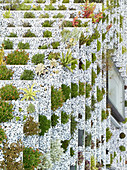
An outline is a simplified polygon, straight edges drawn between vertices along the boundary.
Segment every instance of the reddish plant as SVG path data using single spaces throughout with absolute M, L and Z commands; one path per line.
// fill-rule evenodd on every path
M 79 22 L 77 21 L 78 17 L 77 15 L 75 18 L 74 17 L 72 23 L 73 27 L 77 27 L 77 26 Z
M 109 31 L 112 26 L 112 23 L 106 27 L 107 33 Z

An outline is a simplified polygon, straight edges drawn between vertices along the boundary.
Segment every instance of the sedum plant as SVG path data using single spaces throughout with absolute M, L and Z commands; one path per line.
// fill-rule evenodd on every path
M 47 30 L 45 32 L 44 30 L 43 37 L 52 37 L 52 32 Z
M 22 90 L 27 94 L 24 94 L 24 97 L 20 100 L 22 101 L 26 99 L 27 101 L 32 99 L 35 100 L 34 97 L 36 97 L 36 92 L 40 92 L 38 91 L 33 91 L 33 86 L 36 84 L 34 83 L 31 87 L 31 89 L 28 84 L 28 89 L 24 88 L 25 89 L 19 88 Z
M 4 45 L 4 49 L 13 49 L 13 42 L 8 39 L 6 41 L 5 39 L 3 43 Z
M 12 32 L 11 32 L 9 36 L 7 37 L 17 37 L 17 34 Z
M 35 108 L 34 104 L 30 103 L 28 107 L 27 106 L 27 111 L 28 113 L 32 113 L 35 112 Z
M 32 58 L 32 63 L 34 63 L 36 65 L 40 63 L 44 64 L 44 59 L 45 55 L 44 54 L 40 54 L 39 53 L 35 54 Z
M 56 10 L 56 8 L 50 3 L 49 5 L 45 5 L 44 11 L 45 10 Z
M 3 141 L 3 140 L 7 139 L 7 137 L 5 133 L 4 128 L 3 130 L 1 124 L 0 126 L 0 145 Z
M 19 42 L 18 44 L 18 48 L 21 49 L 29 49 L 30 47 L 29 43 L 27 43 Z
M 55 22 L 53 21 L 46 20 L 42 23 L 42 27 L 52 27 L 52 24 Z
M 23 80 L 33 80 L 35 75 L 34 74 L 32 70 L 23 70 L 25 71 L 21 74 L 20 79 Z
M 7 67 L 3 65 L 1 66 L 0 67 L 0 80 L 10 80 L 10 79 L 13 75 L 14 71 L 12 71 L 12 70 L 7 68 Z

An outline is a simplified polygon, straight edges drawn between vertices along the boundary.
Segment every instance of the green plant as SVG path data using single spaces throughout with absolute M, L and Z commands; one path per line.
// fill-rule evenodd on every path
M 123 28 L 123 20 L 124 18 L 121 14 L 120 16 L 120 28 Z
M 71 81 L 71 98 L 77 97 L 78 95 L 78 85 L 76 83 L 72 83 Z
M 58 46 L 60 46 L 60 42 L 56 41 L 57 42 L 52 42 L 51 44 L 53 48 L 54 49 L 58 49 Z
M 101 43 L 98 39 L 97 41 L 97 52 L 100 51 L 101 47 Z
M 66 10 L 68 8 L 66 6 L 62 4 L 63 5 L 58 5 L 58 10 Z
M 98 64 L 97 65 L 97 76 L 99 74 L 101 70 Z
M 93 69 L 92 70 L 92 87 L 95 83 L 95 79 L 97 78 L 97 76 Z
M 11 84 L 8 84 L 0 88 L 0 96 L 2 100 L 17 100 L 19 98 L 19 94 L 20 94 L 16 87 Z
M 69 115 L 65 112 L 61 111 L 61 123 L 65 124 L 69 121 L 70 115 Z
M 8 23 L 7 27 L 15 27 L 14 23 Z
M 122 144 L 119 148 L 121 152 L 126 151 L 126 149 Z
M 65 97 L 65 103 L 67 99 L 70 99 L 70 95 L 71 91 L 70 87 L 64 84 L 61 85 L 61 86 L 63 94 Z
M 35 112 L 35 108 L 34 104 L 30 103 L 28 107 L 27 108 L 27 112 L 30 113 L 34 113 Z
M 25 71 L 21 74 L 20 79 L 23 80 L 33 80 L 35 75 L 32 70 L 23 70 Z
M 73 27 L 73 25 L 71 21 L 64 20 L 62 23 L 62 27 Z
M 13 76 L 14 70 L 13 72 L 10 68 L 9 70 L 6 66 L 0 66 L 0 80 L 11 80 L 9 79 Z
M 42 23 L 42 27 L 52 27 L 52 24 L 55 22 L 53 21 L 46 20 Z
M 7 37 L 17 37 L 17 34 L 12 32 L 11 32 L 9 36 Z
M 51 86 L 51 109 L 54 111 L 60 107 L 62 107 L 63 103 L 65 100 L 65 96 L 64 96 L 61 88 L 57 89 L 54 88 L 54 86 Z
M 90 67 L 91 63 L 90 61 L 86 59 L 86 70 Z
M 29 117 L 28 117 L 23 127 L 23 133 L 27 136 L 38 135 L 40 132 L 39 125 L 40 124 L 33 121 L 34 118 L 31 116 Z
M 45 3 L 45 0 L 36 0 L 36 3 Z
M 84 71 L 85 70 L 85 66 L 82 61 L 80 57 L 79 62 L 79 69 L 82 69 Z
M 107 32 L 103 33 L 102 34 L 102 40 L 103 42 L 106 38 L 106 36 Z
M 31 12 L 25 12 L 24 14 L 24 18 L 35 18 L 35 15 Z
M 47 5 L 46 4 L 44 10 L 56 10 L 56 8 L 51 4 Z
M 79 81 L 79 96 L 86 94 L 85 93 L 84 83 Z
M 53 113 L 53 115 L 51 117 L 51 124 L 53 127 L 57 125 L 56 124 L 60 121 L 58 121 L 59 117 L 60 116 L 58 116 Z
M 92 88 L 90 84 L 86 83 L 86 98 L 89 98 L 90 96 L 90 92 Z
M 86 43 L 88 39 L 87 40 L 87 36 L 84 36 L 84 33 L 82 31 L 79 41 L 79 47 L 82 47 L 80 46 Z
M 119 43 L 123 42 L 123 39 L 121 33 L 119 35 Z
M 3 15 L 4 18 L 11 18 L 12 16 L 11 11 L 10 13 L 10 8 L 8 12 L 7 10 Z
M 43 46 L 39 46 L 38 49 L 48 49 L 48 46 L 46 45 L 41 45 Z
M 16 118 L 15 116 L 17 122 L 18 121 L 20 120 L 20 117 L 17 116 Z
M 32 63 L 34 63 L 36 65 L 40 63 L 44 64 L 44 59 L 45 55 L 44 54 L 40 54 L 39 53 L 35 54 L 32 58 Z
M 53 18 L 63 18 L 65 16 L 60 13 L 58 13 L 58 14 L 53 16 Z
M 94 96 L 95 95 L 92 95 L 91 100 L 91 111 L 94 111 L 95 110 L 95 106 L 96 100 Z
M 75 154 L 75 152 L 71 146 L 70 151 L 70 155 L 72 158 Z
M 42 10 L 41 6 L 39 5 L 35 6 L 37 5 L 33 5 L 33 8 L 30 10 Z
M 122 46 L 122 54 L 126 53 L 127 52 L 127 48 L 124 46 Z
M 23 121 L 26 120 L 27 116 L 25 115 L 23 115 Z
M 32 3 L 34 1 L 32 0 L 24 0 L 24 3 Z
M 19 42 L 18 44 L 18 48 L 21 49 L 29 49 L 30 47 L 29 43 L 27 43 Z
M 91 112 L 90 114 L 91 108 L 90 107 L 86 105 L 85 108 L 85 121 L 89 120 L 91 117 Z
M 25 5 L 24 1 L 23 3 L 19 4 L 16 9 L 17 10 L 30 10 L 31 6 L 32 5 Z
M 31 24 L 28 22 L 24 22 L 23 25 L 23 27 L 31 27 Z
M 4 49 L 13 49 L 13 42 L 8 39 L 6 41 L 5 39 L 3 43 L 4 45 Z
M 36 84 L 34 83 L 31 87 L 31 89 L 28 84 L 28 89 L 24 88 L 25 89 L 19 88 L 22 90 L 27 94 L 24 94 L 24 97 L 20 100 L 22 101 L 26 99 L 27 101 L 31 99 L 35 100 L 34 97 L 36 97 L 36 92 L 40 92 L 38 91 L 33 91 L 33 86 Z
M 10 53 L 5 57 L 6 59 L 6 63 L 10 65 L 26 65 L 28 60 L 29 60 L 29 54 L 24 51 L 25 50 L 22 50 L 18 51 L 20 50 L 15 50 L 15 51 Z
M 33 170 L 31 169 L 37 168 L 37 167 L 41 160 L 40 159 L 41 154 L 38 149 L 34 150 L 34 149 L 28 147 L 24 147 L 23 150 L 23 162 L 24 168 L 28 170 Z
M 9 103 L 4 101 L 0 101 L 0 112 L 1 114 L 0 119 L 0 123 L 9 121 L 10 120 L 13 118 L 13 113 L 12 115 L 13 110 L 11 109 L 13 109 L 13 105 Z
M 36 37 L 36 35 L 29 30 L 31 29 L 27 30 L 27 32 L 22 36 L 25 37 Z
M 103 93 L 99 88 L 97 85 L 97 101 L 100 102 L 103 98 Z
M 70 140 L 65 140 L 60 142 L 63 144 L 61 146 L 64 150 L 64 154 L 67 150 L 68 145 L 69 147 Z
M 4 128 L 3 130 L 1 124 L 0 126 L 0 145 L 3 141 L 3 140 L 7 139 L 7 137 L 5 133 Z
M 106 120 L 109 115 L 109 113 L 107 109 L 106 111 L 102 109 L 101 116 L 101 120 L 102 122 L 105 118 Z
M 91 140 L 92 136 L 91 133 L 87 133 L 86 131 L 85 143 L 85 147 L 87 147 L 91 145 Z
M 39 18 L 49 18 L 49 14 L 47 13 L 43 14 L 40 14 Z
M 123 133 L 120 133 L 120 139 L 122 139 L 126 137 L 125 133 L 121 132 Z
M 40 126 L 38 127 L 42 130 L 41 131 L 39 134 L 40 136 L 44 136 L 45 133 L 48 132 L 48 131 L 50 127 L 50 120 L 48 120 L 46 116 L 42 115 L 39 115 L 39 120 Z
M 106 129 L 106 142 L 110 141 L 108 140 L 111 139 L 112 134 L 108 126 Z
M 69 3 L 69 0 L 63 0 L 62 3 Z
M 92 53 L 92 62 L 93 64 L 96 60 L 96 56 L 95 53 Z
M 52 37 L 52 32 L 47 30 L 45 32 L 44 30 L 43 37 Z
M 19 109 L 20 114 L 23 110 L 20 106 Z
M 124 124 L 127 122 L 127 118 L 125 118 L 125 120 L 121 123 L 125 123 Z
M 60 53 L 56 53 L 50 52 L 48 58 L 50 60 L 54 59 L 57 60 L 59 59 L 60 55 Z
M 72 136 L 77 128 L 77 124 L 79 123 L 75 120 L 76 117 L 72 115 L 71 116 L 71 134 Z
M 96 166 L 95 159 L 93 155 L 91 157 L 91 170 L 98 170 L 98 168 Z
M 84 3 L 84 0 L 74 0 L 74 3 Z

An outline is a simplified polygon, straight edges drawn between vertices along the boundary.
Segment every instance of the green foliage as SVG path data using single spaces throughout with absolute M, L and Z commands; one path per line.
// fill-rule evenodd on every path
M 18 44 L 18 48 L 21 49 L 29 49 L 30 47 L 29 43 L 27 43 L 19 42 Z
M 105 118 L 106 120 L 109 115 L 109 113 L 107 109 L 106 111 L 102 109 L 101 116 L 101 120 L 102 122 Z
M 58 10 L 66 10 L 68 8 L 66 6 L 62 4 L 63 5 L 58 5 Z
M 20 113 L 24 110 L 23 109 L 19 107 L 19 111 Z
M 84 33 L 82 31 L 79 41 L 79 47 L 81 47 L 81 45 L 85 44 L 87 41 L 87 36 L 84 36 Z
M 69 0 L 63 0 L 62 3 L 69 3 Z
M 19 98 L 19 94 L 20 94 L 16 87 L 11 84 L 8 84 L 0 88 L 0 96 L 2 100 L 17 100 Z
M 58 122 L 59 124 L 58 118 L 59 120 L 59 116 L 58 116 L 53 113 L 53 115 L 51 117 L 51 123 L 52 127 L 56 126 L 57 124 Z
M 92 53 L 92 62 L 93 64 L 96 60 L 96 56 L 95 53 Z
M 91 63 L 90 61 L 86 59 L 86 70 L 90 67 Z
M 61 111 L 61 123 L 65 124 L 69 121 L 70 115 L 69 115 L 65 112 Z
M 14 23 L 8 23 L 7 27 L 15 27 Z
M 121 14 L 120 16 L 120 28 L 123 28 L 123 20 L 124 18 Z
M 126 151 L 126 149 L 122 144 L 119 148 L 121 152 Z
M 27 108 L 27 112 L 30 113 L 34 113 L 35 112 L 35 108 L 34 104 L 30 103 L 28 107 Z
M 24 0 L 24 3 L 32 3 L 34 1 L 32 0 Z
M 59 59 L 60 55 L 60 53 L 56 53 L 50 52 L 48 58 L 50 60 L 54 59 L 57 60 Z
M 9 36 L 7 37 L 17 37 L 17 34 L 12 32 L 11 32 Z
M 65 100 L 65 96 L 64 96 L 61 88 L 59 89 L 55 89 L 54 86 L 51 86 L 51 109 L 54 111 L 60 107 L 62 107 L 63 103 Z
M 20 120 L 20 117 L 17 116 L 16 118 L 15 116 L 17 122 L 18 121 Z
M 52 32 L 47 30 L 45 32 L 44 30 L 43 37 L 52 37 Z
M 13 110 L 11 109 L 13 109 L 13 105 L 9 103 L 4 101 L 0 101 L 0 116 L 1 114 L 0 119 L 0 123 L 5 122 L 7 122 L 13 118 L 13 113 L 12 115 Z
M 31 12 L 25 12 L 24 14 L 24 18 L 35 18 L 35 15 Z
M 98 170 L 98 168 L 96 166 L 95 159 L 93 155 L 91 157 L 91 170 Z
M 53 21 L 46 20 L 42 23 L 42 27 L 52 27 L 52 24 L 55 22 Z
M 46 4 L 44 10 L 56 10 L 56 8 L 51 4 L 47 5 Z
M 91 100 L 91 110 L 94 111 L 95 110 L 95 106 L 96 100 L 94 96 L 95 95 L 92 95 Z
M 58 49 L 58 46 L 60 46 L 60 42 L 56 41 L 57 42 L 52 42 L 51 44 L 53 48 L 54 49 Z
M 86 82 L 86 98 L 89 98 L 90 96 L 90 92 L 92 88 L 91 89 L 91 85 Z
M 92 70 L 92 87 L 95 83 L 95 79 L 97 78 L 97 76 L 93 69 Z
M 33 8 L 30 10 L 42 10 L 41 6 L 39 4 L 38 6 L 34 5 L 33 4 Z
M 100 102 L 103 98 L 103 93 L 99 88 L 97 85 L 97 101 Z
M 89 120 L 91 118 L 91 114 L 90 111 L 91 113 L 91 108 L 90 107 L 86 105 L 85 108 L 85 121 Z
M 49 18 L 49 14 L 47 13 L 43 14 L 40 14 L 39 18 Z
M 106 129 L 106 142 L 110 141 L 108 140 L 111 139 L 112 134 L 108 126 Z
M 45 0 L 36 0 L 36 3 L 45 3 Z
M 74 3 L 84 3 L 84 0 L 74 0 Z
M 39 119 L 40 127 L 39 127 L 41 130 L 40 134 L 38 135 L 43 136 L 44 136 L 45 133 L 47 133 L 50 127 L 50 120 L 48 120 L 46 116 L 42 115 L 39 115 Z
M 65 16 L 60 13 L 58 13 L 58 14 L 53 16 L 53 18 L 63 18 Z
M 79 93 L 78 92 L 78 85 L 76 83 L 72 83 L 71 81 L 71 98 L 77 97 Z
M 31 169 L 37 168 L 37 167 L 40 162 L 40 158 L 41 154 L 38 149 L 34 150 L 34 149 L 28 147 L 24 147 L 23 150 L 23 162 L 24 168 L 28 170 L 33 170 Z
M 123 39 L 121 33 L 119 35 L 119 43 L 123 42 Z
M 25 37 L 36 37 L 36 35 L 29 30 L 31 29 L 27 30 L 27 32 L 22 36 Z
M 44 54 L 40 54 L 38 53 L 32 56 L 32 61 L 31 59 L 32 63 L 34 63 L 36 65 L 40 63 L 44 64 L 44 60 L 45 56 Z
M 9 53 L 6 57 L 6 63 L 10 65 L 26 65 L 28 60 L 29 60 L 29 54 L 24 51 L 25 50 L 22 50 L 18 51 L 20 50 L 16 50 L 13 52 Z
M 31 27 L 31 24 L 28 22 L 24 22 L 23 25 L 23 27 Z
M 61 146 L 64 150 L 64 154 L 67 150 L 68 145 L 69 147 L 70 140 L 65 140 L 60 142 L 63 144 Z
M 70 21 L 65 20 L 62 22 L 62 26 L 65 27 L 73 27 L 72 22 Z
M 122 54 L 126 53 L 127 52 L 127 48 L 124 46 L 122 46 Z
M 32 70 L 23 70 L 25 71 L 21 74 L 20 79 L 23 80 L 33 80 L 35 75 Z
M 72 115 L 71 116 L 71 135 L 73 136 L 74 133 L 77 128 L 77 124 L 79 123 L 75 120 L 76 117 Z
M 64 84 L 61 85 L 61 86 L 63 94 L 65 97 L 65 103 L 67 99 L 70 99 L 70 95 L 71 91 L 70 87 Z
M 50 0 L 50 3 L 56 3 L 56 0 Z
M 2 65 L 0 67 L 0 80 L 10 80 L 10 79 L 13 75 L 14 72 L 10 69 L 9 70 L 6 66 Z
M 84 71 L 85 70 L 85 66 L 82 61 L 83 60 L 79 59 L 79 69 L 82 69 Z
M 87 147 L 91 145 L 91 140 L 92 136 L 91 133 L 87 133 L 86 131 L 85 143 L 85 147 Z
M 19 4 L 19 6 L 17 6 L 16 10 L 30 10 L 31 6 L 32 5 L 25 5 L 24 3 L 20 3 L 22 4 Z
M 23 127 L 23 133 L 27 136 L 38 135 L 40 131 L 39 127 L 39 123 L 34 122 L 33 120 L 34 118 L 30 116 L 30 118 L 29 116 L 25 123 Z
M 106 38 L 106 36 L 107 32 L 103 33 L 102 34 L 102 40 L 103 42 Z
M 123 133 L 120 133 L 120 139 L 122 139 L 126 137 L 125 133 L 121 132 Z
M 100 51 L 101 47 L 101 43 L 98 39 L 97 41 L 97 52 Z
M 7 10 L 3 15 L 4 18 L 11 18 L 12 16 L 11 11 L 10 13 L 10 8 L 8 12 Z
M 0 145 L 3 141 L 3 139 L 4 141 L 7 137 L 5 133 L 4 128 L 3 130 L 1 124 L 0 126 Z
M 71 146 L 70 151 L 70 155 L 72 158 L 75 154 L 75 152 Z
M 8 39 L 6 41 L 5 39 L 3 43 L 4 45 L 4 49 L 13 49 L 13 42 Z
M 46 45 L 41 45 L 43 46 L 39 46 L 38 49 L 48 49 L 48 46 Z
M 125 118 L 125 120 L 121 123 L 125 123 L 124 124 L 127 122 L 127 118 Z
M 101 70 L 98 64 L 97 66 L 97 76 L 99 74 Z
M 85 93 L 84 83 L 79 81 L 79 96 L 86 94 Z

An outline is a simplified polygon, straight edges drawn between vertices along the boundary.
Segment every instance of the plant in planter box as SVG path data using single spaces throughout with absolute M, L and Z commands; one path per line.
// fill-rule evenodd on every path
M 18 44 L 18 48 L 21 49 L 29 49 L 30 47 L 29 43 L 27 43 L 19 42 Z
M 92 53 L 92 62 L 93 64 L 96 60 L 96 56 L 95 53 Z
M 32 5 L 25 5 L 24 1 L 23 3 L 19 4 L 16 9 L 17 10 L 30 10 L 31 6 Z
M 13 118 L 13 113 L 12 115 L 13 110 L 11 109 L 13 109 L 13 105 L 9 103 L 4 101 L 0 101 L 0 112 L 1 114 L 0 119 L 0 123 L 9 121 L 10 120 Z
M 52 27 L 52 24 L 55 22 L 53 21 L 46 20 L 42 23 L 42 27 Z
M 35 18 L 35 15 L 31 12 L 25 12 L 24 14 L 24 18 Z
M 90 84 L 86 83 L 86 98 L 89 98 L 90 97 L 90 93 L 91 89 L 92 89 Z
M 8 12 L 7 10 L 3 15 L 4 18 L 11 18 L 12 16 L 11 11 L 10 13 L 10 8 Z
M 124 46 L 122 46 L 122 54 L 126 53 L 127 52 L 127 48 Z
M 65 16 L 60 13 L 58 13 L 58 14 L 53 16 L 53 18 L 63 18 Z
M 49 14 L 47 13 L 43 14 L 40 14 L 39 18 L 49 18 Z
M 79 123 L 75 120 L 76 117 L 72 115 L 71 116 L 71 135 L 73 136 L 74 133 L 77 128 L 77 124 Z
M 79 93 L 78 90 L 78 85 L 75 83 L 71 83 L 71 98 L 77 97 Z
M 74 3 L 84 3 L 84 0 L 74 0 Z
M 97 85 L 97 101 L 100 102 L 103 98 L 103 93 L 99 88 Z
M 101 70 L 98 64 L 97 65 L 97 76 L 99 74 Z
M 25 50 L 22 50 L 18 51 L 20 50 L 15 50 L 15 51 L 10 53 L 5 57 L 6 59 L 6 63 L 10 65 L 26 65 L 28 60 L 29 60 L 29 54 L 24 51 Z
M 39 134 L 41 130 L 39 128 L 39 123 L 34 122 L 33 120 L 34 118 L 30 116 L 31 117 L 28 117 L 23 127 L 23 133 L 27 136 L 38 135 Z
M 61 146 L 64 150 L 64 154 L 67 150 L 68 145 L 69 147 L 70 140 L 65 140 L 60 142 L 63 144 Z
M 79 81 L 79 96 L 86 94 L 85 93 L 84 83 Z
M 58 10 L 66 10 L 68 8 L 64 5 L 59 5 L 58 8 Z
M 30 29 L 22 36 L 25 37 L 36 37 L 36 35 L 30 31 Z
M 108 140 L 111 139 L 112 134 L 108 126 L 106 129 L 106 142 L 110 141 Z
M 69 115 L 65 112 L 61 111 L 61 123 L 65 124 L 69 121 L 70 115 Z
M 0 145 L 3 141 L 3 140 L 7 139 L 7 137 L 5 133 L 4 128 L 3 130 L 1 124 L 0 126 Z
M 23 150 L 23 161 L 24 169 L 31 170 L 35 168 L 37 168 L 37 167 L 41 160 L 40 159 L 41 154 L 42 155 L 37 148 L 36 150 L 35 150 L 30 147 L 31 148 L 27 147 L 24 147 Z
M 101 47 L 101 43 L 98 39 L 97 41 L 97 52 L 100 51 Z
M 90 61 L 86 59 L 86 70 L 90 67 L 91 63 Z
M 122 144 L 119 148 L 121 152 L 126 151 L 126 149 Z
M 91 108 L 90 107 L 86 105 L 85 108 L 85 121 L 89 120 L 91 117 L 91 112 L 90 114 Z
M 31 27 L 31 24 L 28 22 L 24 22 L 23 25 L 23 27 Z
M 33 4 L 33 8 L 30 10 L 42 10 L 41 6 L 39 4 L 38 6 L 34 5 Z
M 51 124 L 53 127 L 57 125 L 58 122 L 59 124 L 58 118 L 59 120 L 59 116 L 58 116 L 53 113 L 53 115 L 51 117 Z
M 50 60 L 54 59 L 57 60 L 59 59 L 60 55 L 60 53 L 56 53 L 50 52 L 48 58 Z
M 35 75 L 32 70 L 23 70 L 25 71 L 21 74 L 20 79 L 23 80 L 33 80 Z
M 64 27 L 73 27 L 73 25 L 71 21 L 63 20 L 65 21 L 63 21 L 61 26 Z
M 60 46 L 60 42 L 56 41 L 57 42 L 52 42 L 51 44 L 53 48 L 54 49 L 58 49 L 58 46 Z
M 41 131 L 39 134 L 40 136 L 44 136 L 45 133 L 48 132 L 49 128 L 50 130 L 50 120 L 48 120 L 46 116 L 42 115 L 39 115 L 39 120 L 40 126 L 38 127 L 42 130 Z
M 97 103 L 95 98 L 94 95 L 92 95 L 91 100 L 91 110 L 94 111 L 95 109 L 95 103 Z
M 108 110 L 104 111 L 106 110 L 102 110 L 101 119 L 102 122 L 104 119 L 108 119 L 106 118 L 110 115 L 109 114 Z
M 47 30 L 45 32 L 44 30 L 43 37 L 52 37 L 52 32 Z
M 36 93 L 40 91 L 36 90 L 38 91 L 33 91 L 33 87 L 35 84 L 34 82 L 33 84 L 30 89 L 29 85 L 28 84 L 28 89 L 24 88 L 25 89 L 19 88 L 22 90 L 27 94 L 24 94 L 24 97 L 20 100 L 22 101 L 26 99 L 27 101 L 32 99 L 35 100 L 34 97 L 36 97 Z
M 35 107 L 31 102 L 27 108 L 27 113 L 34 113 L 35 111 Z
M 92 87 L 95 83 L 95 79 L 97 78 L 97 76 L 93 69 L 92 70 Z
M 0 94 L 1 100 L 17 100 L 18 99 L 20 94 L 19 90 L 17 90 L 17 88 L 11 84 L 8 84 L 0 88 Z
M 6 66 L 0 66 L 0 80 L 11 80 L 9 79 L 13 76 L 14 70 L 13 72 L 10 68 L 9 70 Z
M 36 65 L 40 63 L 44 64 L 44 60 L 45 56 L 44 54 L 40 54 L 39 53 L 35 54 L 32 58 L 32 63 L 34 63 Z
M 16 34 L 12 32 L 11 32 L 9 36 L 7 37 L 17 37 L 17 34 Z
M 75 154 L 75 152 L 71 146 L 70 151 L 70 155 L 72 158 Z
M 82 69 L 84 71 L 85 70 L 85 66 L 82 61 L 80 57 L 79 62 L 79 69 Z
M 92 145 L 91 144 L 91 140 L 92 136 L 91 133 L 87 133 L 86 131 L 85 143 L 85 147 Z
M 46 4 L 44 10 L 56 10 L 56 8 L 51 4 L 47 5 Z
M 33 3 L 33 0 L 24 0 L 24 3 Z
M 69 3 L 69 0 L 63 0 L 62 3 Z
M 4 49 L 13 49 L 13 42 L 8 39 L 6 41 L 5 39 L 3 43 L 4 45 Z
M 41 45 L 43 46 L 39 46 L 38 49 L 48 49 L 49 46 L 45 45 Z
M 56 0 L 50 0 L 50 3 L 56 3 Z
M 65 97 L 65 103 L 67 99 L 70 99 L 70 95 L 71 91 L 70 87 L 64 84 L 61 85 L 61 86 L 63 94 Z

